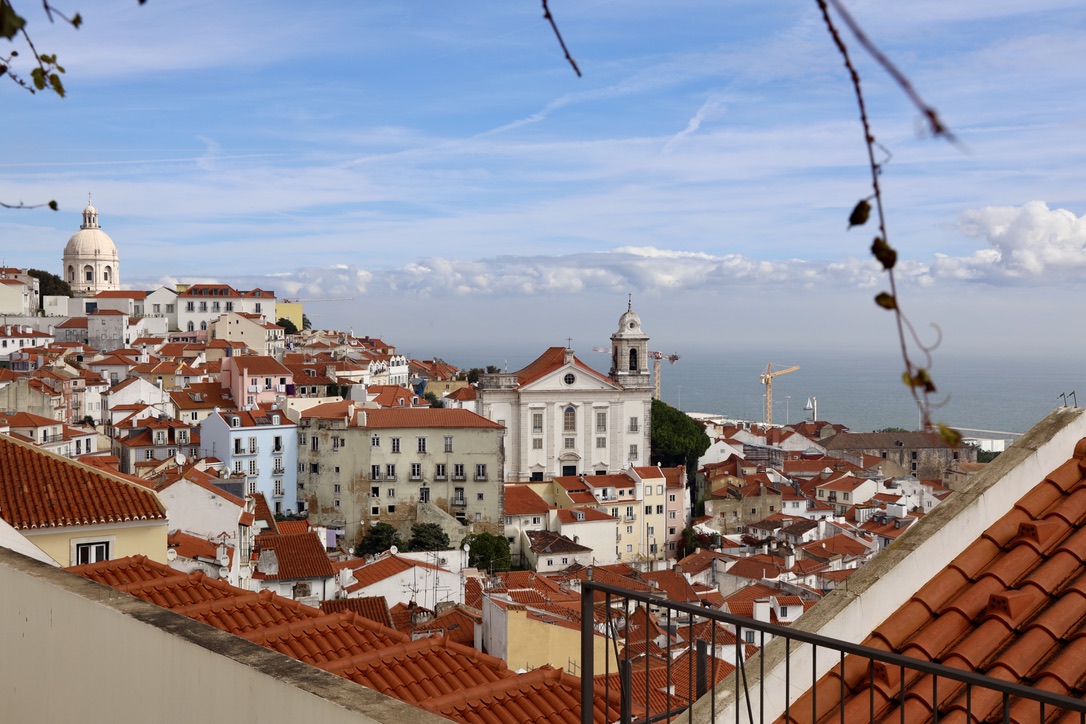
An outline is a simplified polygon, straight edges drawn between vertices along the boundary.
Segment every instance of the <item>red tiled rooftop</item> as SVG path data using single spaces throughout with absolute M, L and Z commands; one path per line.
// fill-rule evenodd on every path
M 1077 698 L 1086 696 L 1083 667 L 1086 645 L 1082 623 L 1086 614 L 1086 437 L 1076 445 L 1074 456 L 1047 476 L 882 623 L 861 643 Z M 903 682 L 906 704 L 890 718 L 908 722 L 931 721 L 935 702 L 943 720 L 964 714 L 966 689 L 941 679 L 935 699 L 930 677 L 907 673 Z M 867 664 L 852 665 L 845 659 L 845 719 L 854 705 L 866 712 L 873 695 L 877 719 L 887 713 L 899 687 L 895 674 L 889 686 L 879 675 L 870 680 Z M 837 720 L 841 674 L 826 674 L 818 684 L 819 719 Z M 970 694 L 973 715 L 982 717 L 996 714 L 1003 703 L 998 694 L 975 687 Z M 1036 721 L 1037 705 L 1019 701 L 1010 707 L 1010 721 Z M 792 706 L 794 712 L 811 712 L 811 691 Z M 810 721 L 809 713 L 792 717 L 796 721 Z
M 40 529 L 146 520 L 166 520 L 165 508 L 155 493 L 121 476 L 78 462 L 0 434 L 0 517 L 16 529 Z

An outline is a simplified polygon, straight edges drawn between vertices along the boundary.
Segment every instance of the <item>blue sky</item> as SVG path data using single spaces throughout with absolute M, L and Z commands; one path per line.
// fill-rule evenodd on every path
M 275 289 L 281 296 L 354 297 L 352 303 L 314 303 L 308 311 L 317 324 L 380 335 L 421 356 L 451 347 L 561 344 L 570 335 L 578 349 L 605 343 L 629 293 L 660 348 L 744 344 L 795 357 L 803 347 L 894 353 L 891 317 L 870 302 L 886 283 L 867 254 L 872 230 L 845 230 L 849 209 L 870 189 L 854 98 L 813 2 L 553 1 L 551 7 L 584 78 L 571 72 L 536 0 L 362 3 L 99 1 L 82 8 L 84 28 L 49 27 L 34 2 L 21 4 L 38 47 L 61 56 L 69 97 L 34 96 L 1 85 L 7 142 L 0 163 L 0 201 L 58 200 L 62 211 L 0 212 L 4 262 L 58 271 L 63 243 L 76 228 L 89 191 L 120 254 L 125 287 L 210 279 Z M 906 3 L 851 2 L 848 6 L 968 147 L 968 153 L 921 133 L 917 113 L 882 71 L 855 49 L 877 138 L 893 155 L 883 174 L 891 241 L 901 252 L 902 300 L 918 329 L 939 323 L 948 352 L 1036 353 L 1082 351 L 1062 309 L 1080 309 L 1086 258 L 1086 93 L 1086 10 L 1080 1 L 921 1 Z

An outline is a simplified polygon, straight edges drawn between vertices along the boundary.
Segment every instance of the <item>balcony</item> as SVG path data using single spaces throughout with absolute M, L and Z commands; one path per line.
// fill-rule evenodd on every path
M 474 481 L 479 482 L 484 482 L 488 480 L 488 476 L 484 474 L 485 475 L 481 475 L 477 474 L 474 477 Z
M 274 475 L 280 475 L 284 474 L 285 470 L 285 469 L 282 465 L 273 467 L 273 471 L 272 471 Z
M 637 592 L 586 579 L 581 584 L 581 670 L 594 671 L 595 635 L 602 632 L 622 647 L 613 663 L 609 654 L 594 687 L 580 687 L 582 723 L 593 723 L 595 695 L 620 697 L 622 722 L 735 722 L 744 724 L 778 721 L 874 722 L 963 720 L 992 722 L 1043 721 L 1086 721 L 1086 701 L 961 669 L 733 615 L 715 609 L 666 600 L 653 592 Z M 669 637 L 658 673 L 666 670 L 671 699 L 650 705 L 647 659 L 632 660 L 629 651 L 650 649 L 650 626 L 637 626 L 634 633 L 617 633 L 624 627 L 623 612 L 638 607 L 655 609 L 662 627 L 675 633 L 685 630 L 685 642 L 678 636 Z M 599 623 L 598 594 L 604 596 L 606 621 Z M 830 663 L 821 679 L 817 673 L 819 661 Z M 773 673 L 768 670 L 778 658 L 782 662 Z M 934 711 L 929 708 L 932 701 L 940 703 Z
M 466 506 L 467 502 L 465 497 L 454 497 L 451 501 L 451 505 L 457 507 L 462 507 Z
M 467 478 L 462 474 L 458 475 L 454 474 L 452 477 L 453 482 L 454 481 L 463 481 Z

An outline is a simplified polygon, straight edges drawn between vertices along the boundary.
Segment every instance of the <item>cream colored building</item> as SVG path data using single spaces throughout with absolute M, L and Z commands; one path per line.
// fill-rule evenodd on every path
M 79 230 L 71 236 L 64 249 L 62 260 L 62 278 L 68 282 L 76 295 L 91 296 L 103 291 L 120 290 L 119 257 L 117 249 L 112 239 L 99 227 L 98 210 L 88 202 L 82 214 L 83 220 Z
M 244 344 L 260 356 L 276 357 L 281 355 L 285 348 L 285 336 L 284 329 L 269 321 L 262 315 L 236 311 L 221 316 L 210 323 L 210 339 L 220 339 Z
M 477 405 L 482 415 L 507 428 L 505 480 L 511 482 L 548 480 L 556 476 L 615 474 L 633 466 L 644 466 L 649 458 L 652 384 L 648 363 L 648 336 L 643 333 L 639 316 L 630 308 L 620 317 L 618 330 L 612 336 L 612 366 L 608 376 L 596 371 L 575 356 L 571 348 L 553 347 L 519 372 L 484 375 L 479 381 Z
M 408 535 L 412 524 L 433 515 L 463 524 L 463 535 L 476 530 L 502 533 L 503 487 L 500 475 L 503 463 L 502 426 L 466 410 L 434 408 L 394 408 L 366 409 L 349 400 L 315 406 L 302 412 L 299 421 L 299 497 L 306 497 L 312 523 L 343 528 L 347 545 L 354 545 L 368 526 L 380 521 L 389 522 Z

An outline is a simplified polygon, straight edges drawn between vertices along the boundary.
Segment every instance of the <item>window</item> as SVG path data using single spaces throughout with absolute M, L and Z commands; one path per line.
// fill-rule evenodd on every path
M 427 437 L 417 437 L 417 453 L 427 453 Z
M 341 492 L 342 488 L 341 484 L 337 483 L 333 485 L 334 489 L 334 493 L 338 493 L 337 494 Z
M 543 413 L 532 413 L 532 432 L 536 434 L 541 434 L 543 431 Z
M 420 480 L 422 477 L 422 467 L 421 463 L 411 463 L 411 480 Z
M 257 475 L 257 460 L 249 460 L 248 470 L 250 475 Z
M 394 436 L 391 440 L 391 448 L 393 453 L 400 453 L 400 438 Z
M 671 537 L 672 536 L 676 535 L 676 527 L 669 527 L 668 529 L 668 533 Z
M 651 536 L 655 535 L 654 528 L 654 526 L 648 526 L 647 529 L 647 535 Z
M 606 448 L 606 437 L 596 437 L 596 448 L 601 449 Z
M 396 468 L 395 464 L 386 464 L 386 479 L 394 480 L 396 476 Z
M 257 492 L 257 480 L 249 480 L 247 484 L 248 494 L 251 495 L 255 495 Z
M 335 508 L 339 508 L 341 506 L 341 502 L 339 498 L 335 499 L 334 499 L 333 503 Z
M 276 479 L 274 482 L 274 496 L 284 496 L 284 485 L 282 479 Z M 338 489 L 339 487 L 338 485 L 334 486 Z M 337 489 L 336 492 L 340 492 Z
M 626 533 L 628 534 L 632 534 L 633 532 L 633 526 L 627 526 L 626 529 Z
M 632 443 L 629 450 L 629 459 L 638 459 L 638 445 Z
M 380 507 L 378 506 L 371 506 L 370 512 L 371 516 L 378 516 L 380 513 Z
M 466 504 L 464 488 L 460 487 L 456 487 L 454 490 L 453 500 L 453 504 L 458 505 L 462 505 Z
M 274 471 L 280 473 L 284 470 L 282 457 L 274 457 L 273 460 L 273 465 Z
M 849 500 L 849 492 L 844 492 L 843 495 L 843 500 Z
M 669 495 L 669 501 L 672 502 L 676 502 L 676 495 L 672 493 L 672 494 Z
M 372 464 L 371 467 L 370 480 L 380 480 L 380 473 L 381 469 L 379 464 Z
M 241 460 L 234 460 L 234 472 L 240 474 L 243 470 L 243 464 Z
M 380 497 L 380 490 L 379 486 L 371 486 L 371 497 L 375 498 Z
M 639 418 L 635 417 L 631 417 L 629 421 L 629 432 L 634 433 L 639 432 Z
M 423 487 L 419 489 L 419 501 L 423 503 L 428 503 L 430 500 L 430 489 L 427 487 Z
M 567 373 L 563 378 L 564 383 L 567 385 L 571 385 L 575 382 L 575 377 L 572 373 Z
M 535 525 L 539 525 L 541 522 L 541 517 L 539 516 L 533 516 L 532 520 L 532 524 Z
M 437 463 L 435 470 L 435 478 L 439 480 L 446 480 L 446 464 L 442 463 Z
M 453 470 L 454 479 L 458 479 L 460 480 L 464 479 L 465 475 L 464 469 L 464 465 L 460 463 L 456 463 L 454 466 L 454 472 Z
M 542 438 L 533 438 L 532 443 L 532 449 L 539 450 L 543 450 L 543 442 Z
M 628 553 L 632 553 L 633 549 L 633 548 L 632 544 L 628 544 L 626 547 L 626 552 Z
M 453 436 L 444 436 L 444 452 L 449 453 L 453 452 Z
M 786 606 L 780 606 L 780 617 L 785 619 L 788 615 L 788 607 Z
M 561 560 L 561 562 L 563 565 L 568 564 L 569 560 L 568 557 L 562 557 Z
M 101 562 L 109 559 L 109 541 L 101 541 L 97 542 L 76 544 L 75 549 L 75 561 L 77 565 Z
M 603 433 L 607 431 L 607 412 L 596 412 L 596 433 Z
M 480 492 L 478 493 L 477 494 L 477 501 L 481 502 L 484 501 L 485 497 L 484 493 Z
M 745 630 L 744 633 L 744 641 L 749 644 L 755 643 L 755 631 L 751 630 Z
M 387 487 L 386 492 L 387 497 L 391 498 L 395 498 L 396 496 L 396 492 L 395 488 L 388 488 Z
M 152 460 L 154 459 L 153 450 L 149 449 L 148 449 L 146 450 L 145 451 L 145 460 Z
M 563 419 L 563 432 L 576 432 L 576 412 L 574 407 L 570 406 L 565 409 Z
M 652 507 L 651 505 L 647 505 L 646 507 L 645 505 L 645 514 L 647 515 L 651 515 L 652 513 Z
M 627 506 L 626 511 L 626 518 L 628 519 L 632 519 L 635 515 L 633 506 Z
M 396 505 L 394 504 L 388 504 L 386 507 L 387 513 L 392 514 L 396 513 Z
M 318 441 L 318 436 L 311 436 L 311 451 L 317 452 L 319 448 Z
M 475 480 L 480 481 L 485 481 L 487 478 L 487 464 L 476 464 L 475 471 Z
M 243 442 L 241 438 L 236 438 L 233 440 L 234 444 L 234 454 L 243 454 Z
M 664 512 L 664 506 L 662 505 L 657 505 L 656 508 L 656 514 L 663 514 Z
M 373 435 L 371 438 L 371 446 L 374 447 L 379 447 L 380 445 L 380 437 L 377 435 Z
M 669 511 L 668 515 L 669 519 L 673 519 L 672 520 L 676 519 L 676 511 Z
M 575 449 L 575 438 L 571 437 L 565 437 L 564 440 L 564 449 Z

